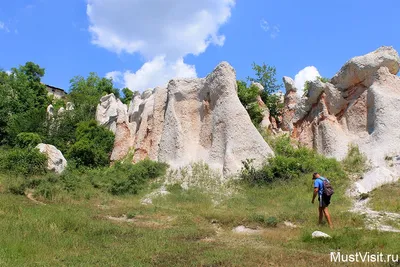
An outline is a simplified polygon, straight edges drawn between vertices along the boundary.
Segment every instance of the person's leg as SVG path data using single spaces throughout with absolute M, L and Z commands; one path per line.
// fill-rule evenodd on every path
M 319 207 L 319 224 L 322 224 L 323 216 L 323 208 L 321 207 Z
M 332 223 L 330 214 L 327 207 L 325 207 L 324 209 L 323 207 L 323 212 L 325 215 L 327 221 L 331 229 L 333 229 L 333 225 Z

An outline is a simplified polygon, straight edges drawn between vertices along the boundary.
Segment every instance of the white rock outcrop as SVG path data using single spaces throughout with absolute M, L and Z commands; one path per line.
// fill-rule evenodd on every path
M 252 123 L 245 109 L 241 104 L 237 95 L 236 75 L 234 69 L 225 61 L 216 67 L 214 71 L 205 78 L 195 79 L 175 79 L 170 81 L 167 88 L 159 87 L 153 90 L 148 90 L 133 99 L 127 112 L 126 106 L 121 105 L 113 95 L 109 95 L 102 98 L 98 108 L 96 117 L 99 122 L 123 137 L 116 138 L 112 159 L 116 160 L 124 158 L 129 150 L 134 148 L 134 162 L 148 157 L 152 159 L 168 163 L 173 169 L 189 165 L 194 162 L 204 162 L 225 176 L 236 174 L 241 169 L 243 160 L 254 159 L 254 165 L 260 165 L 270 156 L 274 154 Z M 124 125 L 124 131 L 117 126 Z M 126 148 L 123 152 L 121 148 Z
M 323 232 L 319 231 L 315 231 L 312 233 L 312 237 L 313 239 L 318 238 L 330 238 L 332 237 L 327 234 Z
M 41 143 L 36 146 L 36 147 L 42 154 L 46 155 L 47 159 L 47 169 L 51 171 L 53 171 L 57 173 L 62 173 L 65 169 L 67 166 L 67 161 L 64 157 L 61 151 L 56 148 L 55 146 Z
M 293 138 L 327 156 L 342 160 L 347 154 L 349 144 L 357 145 L 367 157 L 371 165 L 370 171 L 364 175 L 362 179 L 357 182 L 355 193 L 363 193 L 368 192 L 383 184 L 397 180 L 400 176 L 400 165 L 387 162 L 386 157 L 400 155 L 400 78 L 395 75 L 399 72 L 400 60 L 398 53 L 392 47 L 382 47 L 371 53 L 354 58 L 347 62 L 335 76 L 328 82 L 317 81 L 311 82 L 308 95 L 300 99 L 296 99 L 291 79 L 284 78 L 286 88 L 285 103 L 282 127 L 290 131 Z

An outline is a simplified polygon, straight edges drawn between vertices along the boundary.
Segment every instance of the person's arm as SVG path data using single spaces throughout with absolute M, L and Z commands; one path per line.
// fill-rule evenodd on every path
M 315 199 L 318 193 L 319 189 L 318 187 L 314 187 L 313 195 L 312 200 L 312 202 L 310 203 L 314 204 Z

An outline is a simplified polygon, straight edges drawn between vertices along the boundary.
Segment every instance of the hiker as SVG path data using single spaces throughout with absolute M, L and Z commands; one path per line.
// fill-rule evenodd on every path
M 314 181 L 314 190 L 312 200 L 312 204 L 314 204 L 315 199 L 318 194 L 319 208 L 319 224 L 322 224 L 322 221 L 324 214 L 330 228 L 333 229 L 333 225 L 331 219 L 328 209 L 329 203 L 330 205 L 331 196 L 333 193 L 333 189 L 330 184 L 329 180 L 323 177 L 318 173 L 314 173 L 312 178 Z

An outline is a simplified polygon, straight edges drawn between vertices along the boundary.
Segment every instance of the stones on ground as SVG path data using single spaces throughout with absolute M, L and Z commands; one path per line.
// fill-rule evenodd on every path
M 330 238 L 332 237 L 327 234 L 323 232 L 319 231 L 315 231 L 312 233 L 312 237 L 313 239 L 320 238 Z
M 258 234 L 262 233 L 262 230 L 258 229 L 254 229 L 248 228 L 242 225 L 240 226 L 238 226 L 232 229 L 232 232 L 239 234 Z
M 283 223 L 286 227 L 291 228 L 297 228 L 298 226 L 289 221 L 284 221 Z
M 55 146 L 41 143 L 36 146 L 36 147 L 42 154 L 46 155 L 47 159 L 47 169 L 51 171 L 53 171 L 57 173 L 62 173 L 65 169 L 67 166 L 67 161 L 64 157 L 61 151 L 56 148 Z

